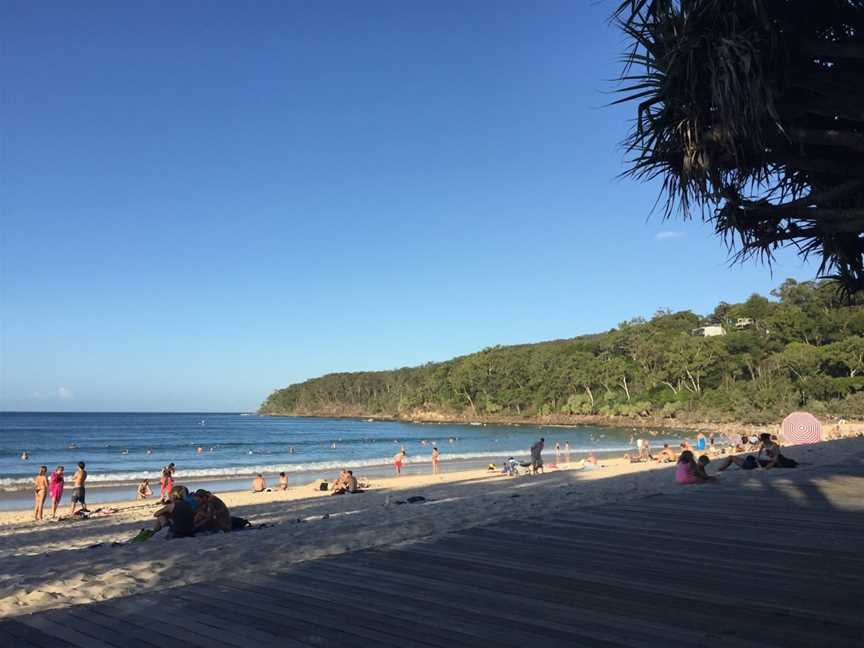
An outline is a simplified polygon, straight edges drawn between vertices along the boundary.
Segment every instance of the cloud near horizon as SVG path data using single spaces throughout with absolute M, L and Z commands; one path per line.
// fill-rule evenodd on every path
M 684 238 L 685 236 L 684 232 L 676 231 L 662 231 L 655 234 L 654 239 L 660 241 L 679 239 Z
M 61 400 L 66 400 L 66 401 L 74 399 L 74 394 L 71 389 L 64 386 L 61 386 L 56 389 L 57 398 Z

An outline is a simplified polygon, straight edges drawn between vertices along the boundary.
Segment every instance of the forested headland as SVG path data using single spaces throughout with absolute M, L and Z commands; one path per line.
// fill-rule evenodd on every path
M 864 300 L 849 303 L 833 281 L 799 282 L 789 279 L 771 293 L 771 298 L 754 294 L 742 304 L 721 303 L 705 317 L 689 311 L 660 310 L 649 319 L 635 318 L 606 332 L 541 343 L 493 347 L 448 361 L 386 371 L 330 374 L 274 391 L 260 407 L 262 414 L 321 416 L 375 416 L 411 419 L 495 419 L 526 420 L 625 416 L 675 419 L 683 421 L 736 421 L 763 424 L 802 407 L 818 415 L 864 418 Z

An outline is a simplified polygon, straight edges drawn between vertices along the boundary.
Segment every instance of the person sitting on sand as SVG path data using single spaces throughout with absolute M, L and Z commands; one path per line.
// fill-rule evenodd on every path
M 257 474 L 252 483 L 252 492 L 256 493 L 260 493 L 265 492 L 266 488 L 266 480 L 264 479 L 262 474 Z
M 352 471 L 343 469 L 338 479 L 333 483 L 331 495 L 341 495 L 347 493 L 359 493 L 363 491 L 358 488 L 358 482 Z
M 518 461 L 511 456 L 503 463 L 502 473 L 508 476 L 513 476 L 518 474 Z
M 668 443 L 663 444 L 663 448 L 657 456 L 657 460 L 661 463 L 666 463 L 675 462 L 677 458 L 676 453 L 669 447 Z
M 279 490 L 284 491 L 288 491 L 288 475 L 284 472 L 280 472 L 279 477 Z
M 678 460 L 676 467 L 675 479 L 678 484 L 693 484 L 704 483 L 705 481 L 698 473 L 697 468 L 697 464 L 694 458 L 693 453 L 689 450 L 684 450 Z
M 216 531 L 229 532 L 232 528 L 230 511 L 222 500 L 207 490 L 199 489 L 192 494 L 198 505 L 193 518 L 193 524 L 195 531 Z
M 195 532 L 194 522 L 195 518 L 195 513 L 199 506 L 198 502 L 195 497 L 190 496 L 186 487 L 176 484 L 168 494 L 169 502 L 153 514 L 156 519 L 153 530 L 158 531 L 164 528 L 170 528 L 172 535 L 176 538 L 193 536 Z
M 137 491 L 137 499 L 142 500 L 146 499 L 152 495 L 152 491 L 150 487 L 148 479 L 144 479 L 138 486 Z
M 697 460 L 695 469 L 696 475 L 706 481 L 716 480 L 716 477 L 708 475 L 707 471 L 707 467 L 711 462 L 710 458 L 706 455 L 701 455 Z
M 342 494 L 336 491 L 341 491 L 342 489 L 343 493 L 346 486 L 347 478 L 347 470 L 343 468 L 340 472 L 337 478 L 331 482 L 329 489 L 333 492 L 330 494 Z

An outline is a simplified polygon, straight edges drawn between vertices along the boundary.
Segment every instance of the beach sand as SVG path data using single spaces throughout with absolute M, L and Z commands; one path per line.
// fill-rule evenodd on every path
M 529 517 L 594 505 L 616 503 L 687 488 L 698 498 L 699 488 L 732 488 L 747 479 L 783 479 L 783 469 L 744 471 L 734 468 L 722 473 L 717 483 L 681 487 L 674 482 L 674 464 L 631 464 L 621 459 L 604 459 L 602 469 L 584 470 L 580 464 L 549 469 L 545 475 L 506 477 L 480 469 L 372 480 L 372 487 L 366 493 L 336 496 L 314 490 L 312 485 L 293 486 L 286 492 L 261 493 L 239 492 L 217 493 L 236 515 L 267 527 L 186 539 L 156 540 L 122 545 L 150 524 L 158 503 L 128 502 L 110 505 L 116 512 L 91 519 L 32 522 L 30 511 L 0 512 L 0 617 L 108 599 L 286 565 L 323 556 L 383 545 L 425 539 L 468 527 L 496 523 L 516 524 Z M 859 453 L 864 458 L 864 437 L 789 448 L 784 452 L 802 463 L 798 470 L 842 462 Z M 420 494 L 427 502 L 400 505 L 395 503 Z M 553 456 L 547 449 L 547 464 Z

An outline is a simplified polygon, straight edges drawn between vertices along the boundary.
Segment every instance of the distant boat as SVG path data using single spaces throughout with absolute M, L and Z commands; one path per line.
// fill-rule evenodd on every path
M 373 418 L 369 418 L 368 420 L 367 418 L 367 422 L 374 422 L 374 419 Z
M 470 422 L 470 425 L 473 426 L 480 426 L 483 424 L 480 422 Z

